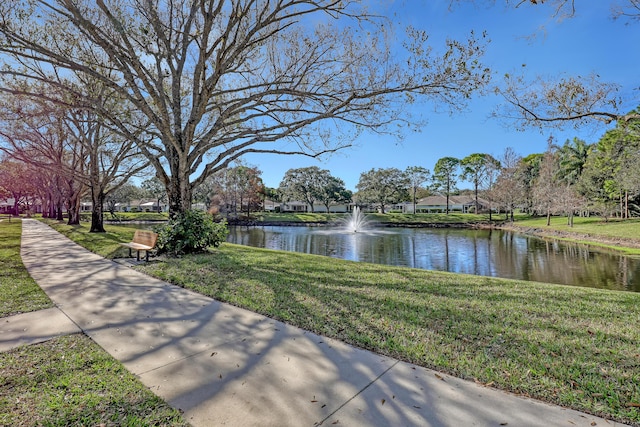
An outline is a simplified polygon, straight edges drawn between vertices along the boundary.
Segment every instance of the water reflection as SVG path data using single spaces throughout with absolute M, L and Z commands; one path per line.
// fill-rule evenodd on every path
M 494 230 L 423 229 L 378 229 L 360 233 L 351 233 L 338 230 L 308 227 L 231 227 L 228 242 L 251 246 L 321 255 L 349 260 L 444 271 L 609 289 L 640 292 L 640 260 L 615 254 L 590 251 L 586 246 L 539 239 L 513 233 Z

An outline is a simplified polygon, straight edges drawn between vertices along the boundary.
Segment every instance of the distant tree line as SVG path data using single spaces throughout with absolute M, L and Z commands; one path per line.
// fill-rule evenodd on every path
M 443 157 L 436 162 L 432 171 L 422 166 L 412 166 L 402 170 L 395 168 L 375 168 L 361 173 L 355 193 L 347 189 L 343 180 L 316 166 L 287 170 L 278 188 L 267 188 L 263 182 L 259 168 L 238 163 L 209 176 L 193 191 L 193 202 L 202 204 L 210 211 L 227 217 L 250 216 L 252 212 L 262 210 L 266 199 L 276 202 L 302 201 L 313 211 L 315 206 L 323 205 L 329 213 L 331 205 L 352 203 L 362 206 L 372 206 L 384 214 L 392 205 L 411 201 L 415 207 L 418 199 L 435 193 L 447 198 L 447 214 L 450 196 L 467 191 L 475 197 L 475 212 L 481 212 L 480 199 L 490 204 L 488 212 L 504 212 L 511 220 L 516 210 L 540 216 L 565 215 L 571 226 L 574 215 L 599 215 L 605 218 L 628 218 L 640 215 L 640 141 L 638 130 L 627 126 L 610 129 L 595 144 L 576 138 L 558 146 L 551 137 L 546 152 L 521 157 L 510 147 L 498 158 L 485 153 L 473 153 L 463 158 Z M 79 221 L 80 202 L 87 199 L 102 204 L 93 208 L 93 213 L 101 215 L 102 206 L 113 213 L 117 204 L 140 198 L 149 198 L 157 201 L 157 206 L 167 199 L 166 186 L 156 177 L 146 178 L 139 188 L 129 183 L 132 177 L 150 175 L 144 158 L 134 151 L 121 152 L 105 149 L 104 141 L 92 155 L 92 142 L 81 138 L 69 139 L 63 144 L 55 138 L 55 130 L 42 125 L 35 144 L 26 144 L 27 138 L 22 138 L 12 146 L 13 157 L 6 156 L 0 163 L 0 197 L 13 198 L 17 209 L 29 210 L 37 200 L 42 204 L 45 216 L 61 219 L 63 210 L 68 212 L 69 224 Z M 472 189 L 459 190 L 460 180 L 471 183 Z M 92 163 L 98 163 L 92 173 Z
M 350 202 L 361 205 L 373 205 L 382 213 L 396 203 L 412 201 L 415 207 L 417 198 L 437 193 L 447 198 L 447 214 L 449 196 L 463 192 L 457 187 L 460 180 L 472 183 L 470 191 L 475 199 L 475 212 L 481 212 L 480 198 L 490 204 L 489 214 L 496 211 L 505 213 L 511 221 L 516 210 L 533 215 L 546 216 L 549 222 L 551 215 L 565 215 L 570 226 L 575 215 L 599 215 L 607 219 L 613 217 L 624 219 L 640 215 L 640 130 L 627 124 L 607 131 L 598 141 L 590 144 L 578 138 L 566 141 L 560 146 L 550 137 L 546 152 L 521 157 L 513 148 L 508 148 L 497 158 L 485 153 L 473 153 L 461 159 L 446 157 L 439 159 L 433 167 L 433 173 L 421 166 L 410 167 L 403 171 L 396 168 L 374 168 L 361 174 L 355 193 L 349 194 L 341 180 L 330 175 L 330 171 L 314 167 L 288 170 L 276 193 L 285 200 L 300 200 L 311 206 L 320 201 L 328 207 L 330 203 Z

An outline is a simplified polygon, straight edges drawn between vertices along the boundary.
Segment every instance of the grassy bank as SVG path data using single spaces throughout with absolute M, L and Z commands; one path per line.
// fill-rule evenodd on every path
M 638 352 L 640 307 L 640 294 L 598 290 L 358 263 L 308 255 L 267 250 L 225 244 L 211 253 L 174 259 L 163 259 L 138 267 L 144 272 L 213 297 L 364 348 L 495 387 L 632 424 L 640 425 L 640 356 Z
M 20 256 L 20 246 L 22 226 L 22 222 L 16 218 L 11 221 L 0 221 L 0 277 L 0 318 L 20 313 L 28 312 L 50 307 L 53 305 L 46 295 L 28 274 Z
M 634 238 L 640 240 L 640 218 L 636 219 L 623 220 L 611 219 L 606 221 L 598 217 L 590 217 L 586 218 L 578 217 L 574 217 L 574 226 L 570 227 L 567 223 L 567 217 L 552 217 L 550 225 L 546 226 L 546 217 L 538 217 L 534 218 L 518 219 L 515 224 L 529 227 L 542 228 L 579 233 L 592 236 L 597 236 L 627 238 Z
M 574 226 L 570 227 L 567 223 L 567 217 L 552 217 L 549 227 L 546 223 L 546 218 L 531 218 L 519 219 L 514 224 L 506 223 L 503 227 L 505 228 L 545 237 L 577 242 L 619 251 L 632 255 L 640 255 L 640 219 L 622 220 L 611 219 L 607 221 L 597 217 L 581 218 L 577 216 L 574 220 Z
M 188 426 L 176 410 L 171 408 L 152 393 L 120 364 L 85 335 L 75 335 L 51 340 L 44 343 L 21 347 L 0 354 L 0 426 L 33 426 L 37 425 L 58 426 L 116 425 L 137 426 Z M 51 301 L 29 275 L 20 258 L 21 220 L 0 221 L 0 317 L 51 307 Z M 108 247 L 108 244 L 96 244 L 97 247 Z M 95 243 L 101 239 L 89 240 Z
M 451 223 L 464 223 L 487 222 L 489 218 L 488 215 L 480 214 L 472 214 L 450 213 L 449 215 L 443 214 L 417 214 L 387 213 L 383 214 L 373 213 L 367 213 L 366 216 L 369 221 L 383 224 L 387 223 L 394 224 L 431 224 L 438 223 L 442 224 Z M 274 223 L 305 223 L 324 222 L 331 223 L 338 222 L 349 214 L 304 213 L 257 213 L 256 218 L 257 222 Z

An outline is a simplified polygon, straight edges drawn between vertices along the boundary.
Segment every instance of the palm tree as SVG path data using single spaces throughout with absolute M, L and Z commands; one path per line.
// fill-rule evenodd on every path
M 578 138 L 574 138 L 572 141 L 567 140 L 562 147 L 556 147 L 559 155 L 559 163 L 558 178 L 570 185 L 576 184 L 581 176 L 590 149 L 590 145 Z

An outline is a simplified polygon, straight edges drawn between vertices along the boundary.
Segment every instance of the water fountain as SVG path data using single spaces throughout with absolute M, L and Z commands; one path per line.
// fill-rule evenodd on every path
M 368 221 L 365 214 L 363 214 L 358 206 L 355 206 L 353 209 L 351 214 L 345 218 L 345 226 L 347 230 L 351 232 L 356 233 L 365 229 L 368 225 Z

